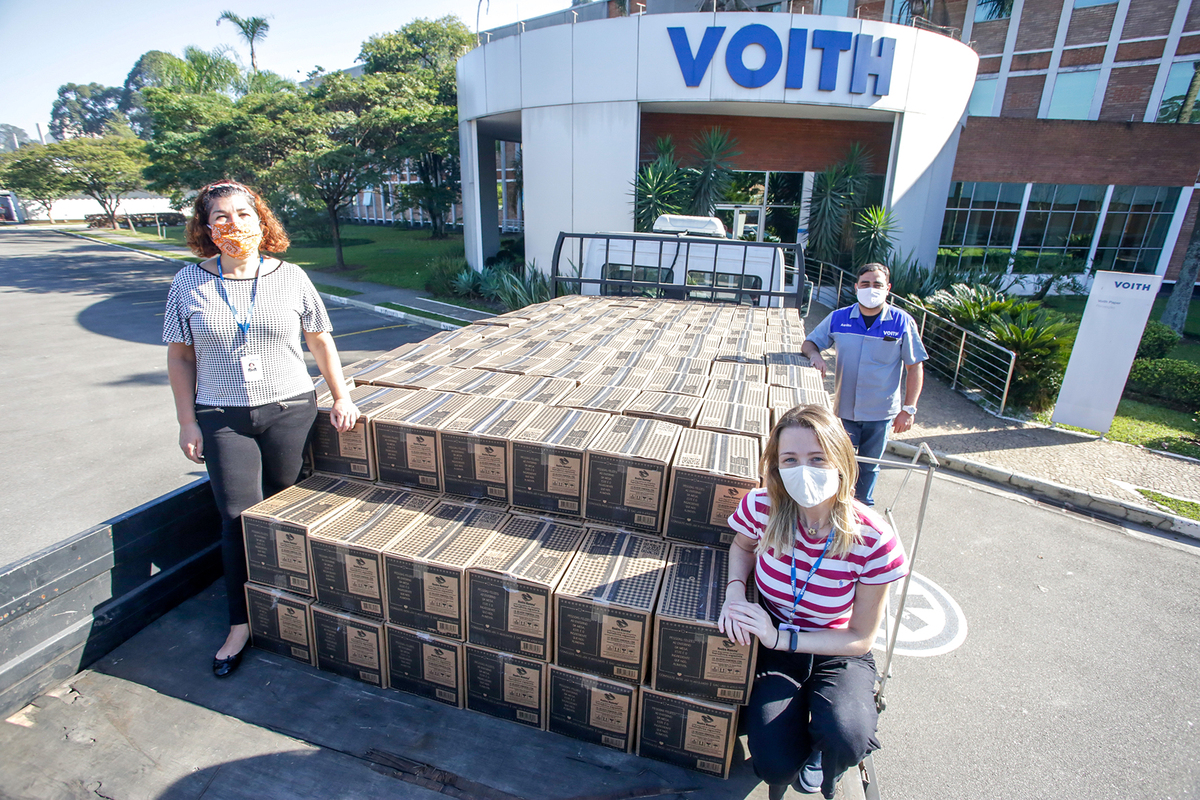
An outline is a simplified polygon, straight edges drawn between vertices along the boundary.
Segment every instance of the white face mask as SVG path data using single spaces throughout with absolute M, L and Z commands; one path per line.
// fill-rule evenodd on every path
M 805 508 L 815 507 L 836 494 L 839 484 L 839 472 L 834 469 L 825 469 L 804 465 L 787 468 L 780 468 L 779 474 L 789 495 L 800 505 Z
M 862 305 L 867 308 L 873 309 L 879 307 L 885 302 L 888 292 L 885 288 L 863 287 L 856 290 L 858 302 Z

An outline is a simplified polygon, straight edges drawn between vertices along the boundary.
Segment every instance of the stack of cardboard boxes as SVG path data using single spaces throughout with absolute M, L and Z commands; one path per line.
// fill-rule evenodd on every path
M 725 520 L 757 484 L 761 442 L 789 400 L 829 404 L 815 371 L 796 355 L 805 333 L 795 311 L 682 302 L 569 296 L 431 338 L 345 369 L 363 417 L 352 431 L 339 434 L 327 423 L 331 397 L 323 393 L 311 454 L 316 475 L 243 514 L 250 582 L 246 586 L 254 645 L 359 680 L 722 776 L 728 775 L 736 733 L 737 707 L 748 700 L 756 646 L 739 646 L 716 631 L 733 533 Z

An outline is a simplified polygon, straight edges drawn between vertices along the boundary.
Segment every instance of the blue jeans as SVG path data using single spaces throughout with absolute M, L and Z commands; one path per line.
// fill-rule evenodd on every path
M 892 420 L 866 421 L 853 421 L 842 418 L 842 423 L 852 442 L 859 456 L 877 459 L 881 458 L 886 448 L 888 433 Z M 855 489 L 855 497 L 866 506 L 874 506 L 873 495 L 879 472 L 879 466 L 875 464 L 860 464 L 859 476 Z

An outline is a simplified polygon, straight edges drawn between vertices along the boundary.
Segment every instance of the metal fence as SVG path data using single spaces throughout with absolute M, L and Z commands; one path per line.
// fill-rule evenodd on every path
M 914 316 L 929 357 L 925 368 L 950 381 L 951 386 L 997 414 L 1004 414 L 1015 368 L 1016 353 L 902 298 L 892 296 L 888 301 Z M 807 259 L 805 263 L 806 276 L 815 286 L 813 300 L 832 309 L 855 303 L 855 275 L 830 263 Z

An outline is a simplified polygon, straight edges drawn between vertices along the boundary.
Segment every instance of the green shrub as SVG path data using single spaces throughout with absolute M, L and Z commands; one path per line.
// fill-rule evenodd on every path
M 442 255 L 431 260 L 426 267 L 427 277 L 425 283 L 425 290 L 435 297 L 451 297 L 455 295 L 455 281 L 464 269 L 470 269 L 463 257 L 454 255 Z
M 1166 358 L 1181 340 L 1181 335 L 1170 327 L 1158 321 L 1151 320 L 1146 323 L 1135 358 L 1153 360 Z
M 524 278 L 506 270 L 496 269 L 492 273 L 495 284 L 495 296 L 509 312 L 531 305 L 548 301 L 552 296 L 549 282 L 545 274 L 538 270 L 532 261 L 527 265 Z M 485 285 L 489 282 L 485 276 Z
M 1125 388 L 1126 394 L 1134 393 L 1158 399 L 1182 410 L 1193 412 L 1200 410 L 1200 367 L 1191 362 L 1177 359 L 1139 359 L 1134 361 Z
M 1016 357 L 1008 401 L 1035 411 L 1042 411 L 1051 407 L 1057 398 L 1077 327 L 1049 310 L 1024 305 L 1015 317 L 1005 312 L 992 317 L 985 332 L 996 342 L 1014 352 Z
M 1009 296 L 989 286 L 973 286 L 959 283 L 934 293 L 924 300 L 923 305 L 938 314 L 970 330 L 982 333 L 993 316 L 1004 315 L 1015 317 L 1035 310 L 1039 304 Z

